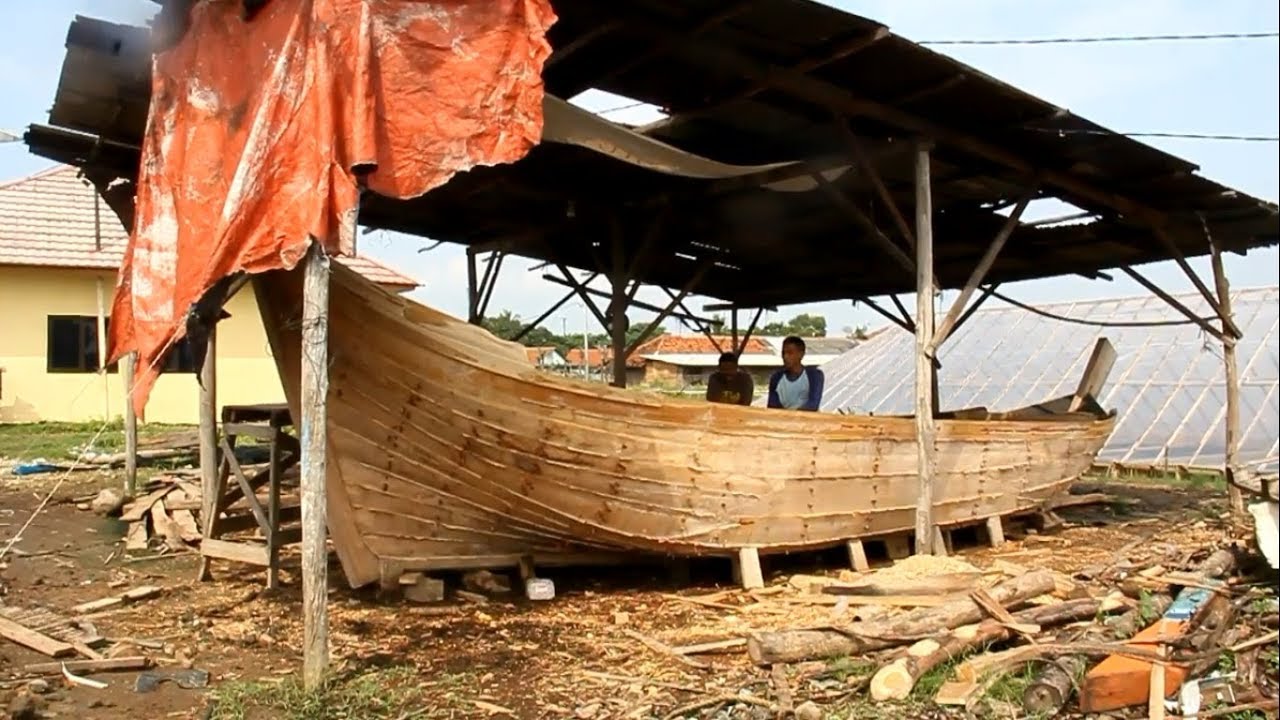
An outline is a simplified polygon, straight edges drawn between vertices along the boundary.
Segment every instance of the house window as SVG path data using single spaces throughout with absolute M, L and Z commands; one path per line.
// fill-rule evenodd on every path
M 88 373 L 99 372 L 97 318 L 93 316 L 48 316 L 47 355 L 48 373 Z M 189 343 L 185 337 L 172 346 L 158 369 L 162 372 L 194 372 L 194 360 Z M 118 372 L 118 363 L 111 363 L 106 370 L 112 373 Z M 105 332 L 110 333 L 110 317 L 105 320 Z
M 58 373 L 97 372 L 99 368 L 98 359 L 98 345 L 97 318 L 93 316 L 59 316 L 48 316 L 47 353 L 48 373 Z M 117 367 L 113 365 L 108 368 L 109 373 L 117 371 Z

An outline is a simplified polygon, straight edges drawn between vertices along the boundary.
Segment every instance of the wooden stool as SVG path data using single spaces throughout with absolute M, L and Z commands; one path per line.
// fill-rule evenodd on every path
M 286 404 L 262 405 L 229 405 L 222 408 L 222 437 L 219 443 L 218 471 L 211 497 L 204 498 L 204 521 L 199 580 L 209 580 L 210 559 L 223 559 L 267 567 L 267 588 L 278 588 L 279 551 L 282 546 L 300 541 L 300 529 L 281 532 L 282 515 L 293 521 L 300 518 L 300 507 L 286 508 L 284 514 L 280 505 L 281 479 L 285 472 L 300 461 L 301 452 L 298 440 L 282 431 L 293 424 Z M 269 450 L 268 467 L 251 476 L 246 475 L 235 455 L 236 441 L 242 435 L 265 441 Z M 256 526 L 261 531 L 266 544 L 247 539 L 223 540 L 223 534 L 252 529 Z M 268 488 L 267 508 L 263 508 L 256 492 L 265 484 Z M 242 499 L 248 511 L 231 512 L 231 507 Z M 236 481 L 234 485 L 227 482 L 233 474 Z

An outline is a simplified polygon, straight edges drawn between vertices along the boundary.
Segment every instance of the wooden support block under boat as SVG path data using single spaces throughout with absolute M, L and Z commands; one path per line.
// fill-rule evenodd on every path
M 781 411 L 717 404 L 609 387 L 541 372 L 530 364 L 522 347 L 388 291 L 336 264 L 331 269 L 327 500 L 329 530 L 349 584 L 358 587 L 404 571 L 518 566 L 527 555 L 543 566 L 558 557 L 735 556 L 744 547 L 761 554 L 840 548 L 852 540 L 885 539 L 891 557 L 907 553 L 906 535 L 913 530 L 918 486 L 914 419 Z M 1067 413 L 1070 395 L 980 419 L 938 419 L 934 523 L 946 527 L 1032 510 L 1088 471 L 1116 421 L 1088 398 L 1079 412 Z M 291 411 L 299 414 L 301 272 L 255 275 L 259 306 Z

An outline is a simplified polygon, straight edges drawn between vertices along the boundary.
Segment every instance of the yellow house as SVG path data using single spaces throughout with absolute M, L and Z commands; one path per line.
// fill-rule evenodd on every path
M 74 167 L 58 166 L 21 180 L 0 184 L 0 422 L 71 421 L 98 421 L 123 415 L 125 385 L 115 366 L 100 370 L 112 297 L 128 236 L 118 219 Z M 225 309 L 231 316 L 218 324 L 217 361 L 217 398 L 219 405 L 284 402 L 284 396 L 250 286 L 229 299 Z M 145 421 L 164 423 L 198 423 L 198 389 L 189 348 L 183 340 L 172 348 L 146 407 Z M 417 287 L 416 281 L 364 256 L 337 258 L 342 263 L 375 282 L 401 293 Z

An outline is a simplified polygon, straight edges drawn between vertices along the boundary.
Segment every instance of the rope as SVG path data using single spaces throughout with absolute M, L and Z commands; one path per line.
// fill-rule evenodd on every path
M 1151 327 L 1174 326 L 1196 324 L 1189 319 L 1181 320 L 1129 321 L 1095 321 L 1055 314 L 1015 300 L 995 291 L 991 291 L 991 295 L 1002 301 L 1019 308 L 1040 316 L 1064 322 L 1096 327 Z

